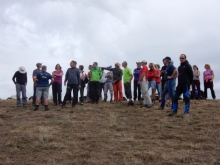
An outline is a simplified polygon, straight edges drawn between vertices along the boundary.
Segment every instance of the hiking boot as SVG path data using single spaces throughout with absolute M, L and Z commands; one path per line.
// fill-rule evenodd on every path
M 155 110 L 164 110 L 164 108 L 160 106 L 161 107 L 159 107 Z
M 45 106 L 45 111 L 48 111 L 49 109 L 49 107 L 47 106 Z
M 184 113 L 182 116 L 182 118 L 186 118 L 190 116 L 189 113 Z
M 171 111 L 171 113 L 167 116 L 171 116 L 170 117 L 175 115 L 176 113 L 177 115 L 177 112 Z
M 39 106 L 37 105 L 36 104 L 34 111 L 35 111 L 39 110 Z
M 151 108 L 153 104 L 149 104 L 148 103 L 147 108 Z
M 106 102 L 107 100 L 107 98 L 103 98 L 105 99 L 101 102 Z

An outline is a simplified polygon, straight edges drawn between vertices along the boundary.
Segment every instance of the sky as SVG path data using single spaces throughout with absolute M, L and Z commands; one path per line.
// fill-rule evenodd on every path
M 65 74 L 71 60 L 76 60 L 78 65 L 83 64 L 87 73 L 89 65 L 96 61 L 101 66 L 106 66 L 113 65 L 117 62 L 127 61 L 129 67 L 133 70 L 136 66 L 136 62 L 144 60 L 148 62 L 158 63 L 162 65 L 162 59 L 167 56 L 171 57 L 176 67 L 179 67 L 179 55 L 183 53 L 187 55 L 187 59 L 191 65 L 197 65 L 202 73 L 206 63 L 210 64 L 215 74 L 214 85 L 214 89 L 218 98 L 220 98 L 220 79 L 219 75 L 220 69 L 219 65 L 220 43 L 220 0 L 171 0 L 167 1 L 159 0 L 140 0 L 136 1 L 128 0 L 42 0 L 35 1 L 25 0 L 0 0 L 0 72 L 1 76 L 0 85 L 0 98 L 5 99 L 15 94 L 15 86 L 12 81 L 13 76 L 20 66 L 25 66 L 28 75 L 27 94 L 28 97 L 32 96 L 33 90 L 32 72 L 36 67 L 36 63 L 40 62 L 47 66 L 47 71 L 51 73 L 58 62 L 61 66 Z M 63 96 L 67 88 L 63 87 Z M 201 80 L 201 86 L 203 90 L 203 83 Z

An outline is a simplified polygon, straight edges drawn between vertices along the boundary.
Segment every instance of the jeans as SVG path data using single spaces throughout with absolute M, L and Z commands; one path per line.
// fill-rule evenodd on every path
M 56 105 L 58 103 L 61 104 L 62 103 L 61 99 L 62 89 L 62 83 L 56 82 L 55 81 L 52 85 L 53 97 L 53 101 Z
M 93 102 L 98 102 L 99 100 L 100 89 L 100 85 L 98 81 L 90 81 L 90 88 L 89 86 L 90 90 L 90 98 L 91 98 Z
M 127 99 L 131 99 L 132 97 L 132 96 L 131 92 L 132 94 L 131 89 L 131 82 L 126 82 L 128 83 L 124 83 L 124 87 L 125 93 Z
M 158 92 L 158 95 L 162 94 L 161 93 L 161 83 L 157 83 L 156 81 L 156 88 Z
M 176 90 L 173 100 L 173 109 L 172 107 L 173 112 L 177 112 L 178 108 L 178 103 L 179 97 L 182 93 L 184 98 L 185 104 L 185 108 L 184 113 L 189 113 L 190 101 L 190 94 L 189 87 L 190 89 L 190 84 L 185 84 L 186 83 L 182 84 L 178 84 Z
M 134 100 L 136 100 L 138 97 L 139 102 L 141 99 L 141 89 L 140 84 L 137 84 L 138 81 L 134 81 L 134 93 L 133 91 L 134 96 Z M 137 93 L 138 90 L 138 95 Z
M 169 80 L 167 81 L 163 91 L 162 92 L 162 96 L 161 107 L 164 108 L 166 100 L 166 94 L 169 93 L 169 96 L 173 102 L 174 91 L 175 87 L 175 80 L 173 79 L 171 80 Z
M 148 90 L 148 82 L 146 81 L 141 81 L 140 85 L 141 87 L 141 92 L 143 96 L 144 99 L 143 102 L 144 105 L 148 105 L 152 104 L 152 103 Z
M 26 106 L 27 104 L 26 89 L 26 85 L 21 85 L 16 83 L 16 88 L 17 102 L 17 106 L 21 106 L 20 92 L 21 94 L 22 92 L 22 102 L 23 106 Z
M 70 99 L 68 98 L 71 96 L 71 92 L 73 89 L 73 96 L 72 105 L 76 105 L 76 104 L 78 101 L 78 84 L 67 84 L 67 88 L 66 92 L 62 105 L 66 105 L 66 101 Z

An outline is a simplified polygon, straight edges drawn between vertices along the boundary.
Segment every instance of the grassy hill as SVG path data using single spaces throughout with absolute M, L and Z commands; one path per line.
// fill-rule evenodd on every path
M 84 164 L 95 165 L 145 165 L 149 164 L 166 165 L 189 164 L 195 164 L 220 165 L 220 100 L 194 101 L 191 102 L 191 116 L 185 119 L 181 118 L 184 104 L 180 101 L 180 108 L 178 114 L 173 117 L 168 117 L 168 108 L 162 111 L 156 110 L 159 104 L 157 103 L 151 109 L 143 108 L 136 104 L 132 107 L 127 107 L 125 101 L 121 104 L 115 104 L 105 103 L 93 104 L 87 103 L 83 106 L 77 105 L 76 109 L 68 108 L 62 110 L 60 106 L 54 107 L 50 105 L 50 110 L 46 112 L 42 106 L 39 111 L 33 111 L 34 107 L 29 105 L 26 109 L 15 107 L 15 100 L 1 100 L 0 103 L 0 164 L 22 164 L 80 165 Z

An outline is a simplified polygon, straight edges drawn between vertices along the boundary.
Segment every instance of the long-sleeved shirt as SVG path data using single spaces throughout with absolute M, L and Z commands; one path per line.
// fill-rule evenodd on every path
M 20 84 L 21 85 L 25 85 L 27 82 L 27 73 L 21 73 L 18 71 L 16 71 L 12 79 L 14 83 Z
M 80 85 L 81 83 L 80 77 L 80 73 L 78 69 L 75 67 L 71 67 L 73 68 L 69 68 L 66 73 L 65 76 L 65 80 L 63 81 L 68 83 L 66 84 L 76 84 Z
M 134 77 L 134 81 L 139 81 L 139 77 L 141 70 L 141 68 L 137 68 L 135 69 L 134 69 L 133 73 Z
M 192 68 L 188 61 L 186 60 L 185 62 L 181 63 L 179 67 L 178 68 L 178 84 L 187 83 L 191 84 L 193 80 L 193 73 Z
M 104 68 L 102 69 L 108 70 L 113 72 L 113 81 L 117 82 L 116 83 L 120 81 L 121 79 L 122 81 L 122 71 L 119 67 L 119 69 L 115 68 Z
M 90 82 L 93 82 L 91 81 L 95 82 L 99 82 L 102 76 L 102 71 L 97 67 L 95 67 L 91 69 L 90 72 Z

